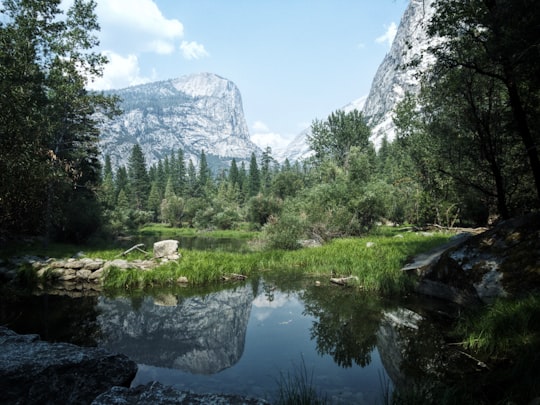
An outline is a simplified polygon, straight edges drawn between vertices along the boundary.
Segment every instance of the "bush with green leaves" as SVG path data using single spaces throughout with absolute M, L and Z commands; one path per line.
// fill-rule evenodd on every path
M 279 216 L 271 216 L 263 228 L 261 237 L 267 248 L 274 249 L 292 250 L 297 249 L 301 246 L 299 240 L 303 238 L 305 234 L 305 224 L 300 217 L 293 212 L 286 212 Z

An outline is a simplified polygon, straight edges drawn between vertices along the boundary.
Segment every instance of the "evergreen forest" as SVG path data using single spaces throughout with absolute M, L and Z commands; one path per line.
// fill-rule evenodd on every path
M 540 7 L 535 0 L 439 0 L 428 32 L 433 44 L 425 56 L 435 58 L 429 70 L 418 73 L 422 88 L 418 94 L 408 94 L 393 112 L 397 138 L 373 144 L 368 119 L 360 111 L 335 111 L 323 120 L 313 120 L 308 143 L 314 154 L 306 161 L 277 163 L 269 147 L 259 156 L 252 154 L 249 164 L 232 160 L 228 169 L 213 173 L 202 150 L 197 165 L 185 159 L 183 150 L 172 151 L 168 157 L 149 167 L 138 144 L 134 143 L 127 167 L 112 168 L 109 157 L 99 155 L 99 123 L 118 113 L 116 97 L 87 91 L 88 82 L 101 75 L 107 59 L 96 52 L 98 24 L 94 0 L 75 0 L 67 13 L 62 11 L 59 0 L 6 0 L 2 2 L 0 30 L 0 238 L 7 240 L 28 234 L 50 240 L 86 241 L 91 236 L 116 236 L 128 233 L 142 225 L 157 222 L 176 227 L 193 227 L 199 229 L 261 229 L 271 247 L 293 249 L 299 239 L 327 240 L 342 236 L 366 234 L 376 223 L 453 226 L 479 226 L 538 210 L 540 201 L 540 160 L 538 152 L 540 119 Z

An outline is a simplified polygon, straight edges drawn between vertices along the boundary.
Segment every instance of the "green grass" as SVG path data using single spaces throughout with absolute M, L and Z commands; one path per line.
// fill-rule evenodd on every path
M 302 357 L 302 362 L 301 366 L 295 368 L 294 373 L 280 374 L 280 378 L 278 382 L 278 398 L 276 402 L 277 405 L 322 405 L 330 403 L 327 398 L 316 390 L 313 383 L 313 372 L 309 375 L 304 361 Z
M 402 237 L 378 236 L 363 238 L 339 239 L 321 247 L 291 251 L 282 251 L 278 250 L 244 253 L 197 251 L 183 251 L 181 260 L 174 262 L 170 262 L 151 271 L 142 272 L 133 270 L 123 271 L 112 269 L 106 277 L 105 284 L 106 288 L 143 288 L 158 285 L 172 285 L 182 276 L 187 278 L 190 284 L 195 285 L 218 281 L 224 276 L 235 274 L 249 276 L 257 272 L 269 272 L 310 276 L 320 278 L 322 282 L 328 282 L 331 277 L 357 276 L 359 281 L 353 285 L 358 289 L 377 292 L 387 295 L 398 294 L 410 287 L 411 279 L 399 269 L 411 256 L 430 249 L 446 241 L 450 235 L 438 234 L 429 237 L 408 233 Z M 368 241 L 374 245 L 368 247 Z
M 169 262 L 150 271 L 145 271 L 110 269 L 105 280 L 105 287 L 111 289 L 133 289 L 159 286 L 176 285 L 179 277 L 186 277 L 191 285 L 199 285 L 220 281 L 222 277 L 237 274 L 249 276 L 257 272 L 272 272 L 280 276 L 288 275 L 317 277 L 323 283 L 328 282 L 331 277 L 357 276 L 358 280 L 353 286 L 358 289 L 389 295 L 402 293 L 411 286 L 411 279 L 399 270 L 408 258 L 432 248 L 447 241 L 449 234 L 437 233 L 431 236 L 423 236 L 409 231 L 397 236 L 394 228 L 379 229 L 374 235 L 361 238 L 337 239 L 323 246 L 292 251 L 274 250 L 270 251 L 238 252 L 181 250 L 182 258 L 174 262 Z M 47 246 L 37 243 L 17 247 L 13 250 L 3 250 L 0 254 L 7 257 L 28 254 L 59 259 L 72 257 L 81 251 L 86 257 L 112 260 L 120 257 L 125 248 L 115 247 L 111 248 L 105 241 L 91 245 L 81 246 L 65 244 L 51 244 Z M 212 231 L 200 233 L 193 229 L 168 228 L 162 225 L 150 225 L 139 230 L 141 235 L 159 235 L 163 237 L 186 236 L 195 236 L 237 238 L 254 238 L 258 233 L 243 231 Z M 148 258 L 142 253 L 135 251 L 124 257 L 129 260 Z
M 138 234 L 144 236 L 150 236 L 155 235 L 172 237 L 175 236 L 182 236 L 189 237 L 202 236 L 214 238 L 225 238 L 248 239 L 255 237 L 258 233 L 257 232 L 241 230 L 199 230 L 192 228 L 176 228 L 161 224 L 150 224 L 139 229 Z
M 462 318 L 457 327 L 457 333 L 463 337 L 462 345 L 467 349 L 490 356 L 500 357 L 509 356 L 512 350 L 517 347 L 523 350 L 529 347 L 540 347 L 540 295 L 531 295 L 521 299 L 499 299 L 493 304 Z

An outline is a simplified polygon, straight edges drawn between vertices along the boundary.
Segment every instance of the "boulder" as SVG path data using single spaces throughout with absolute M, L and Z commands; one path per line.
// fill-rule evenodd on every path
M 198 394 L 190 392 L 180 391 L 174 388 L 156 382 L 145 384 L 134 388 L 113 387 L 109 391 L 98 396 L 92 403 L 92 405 L 113 405 L 121 404 L 125 405 L 146 404 L 188 404 L 192 405 L 201 404 L 226 405 L 268 405 L 269 403 L 261 399 L 250 398 L 233 395 L 215 394 Z
M 425 255 L 429 260 L 415 260 L 414 265 L 406 265 L 403 270 L 415 270 L 419 277 L 417 292 L 465 305 L 475 302 L 489 302 L 498 297 L 516 296 L 540 291 L 540 213 L 526 216 L 505 221 L 482 233 L 440 250 L 436 255 Z
M 4 327 L 0 327 L 0 388 L 2 403 L 19 404 L 89 404 L 99 395 L 115 386 L 129 386 L 137 371 L 137 364 L 123 355 L 113 354 L 100 348 L 85 348 L 66 343 L 50 343 L 41 341 L 37 335 L 19 335 Z
M 179 241 L 175 240 L 164 240 L 156 242 L 153 246 L 153 250 L 154 258 L 165 258 L 174 257 L 176 260 L 179 256 L 178 255 Z

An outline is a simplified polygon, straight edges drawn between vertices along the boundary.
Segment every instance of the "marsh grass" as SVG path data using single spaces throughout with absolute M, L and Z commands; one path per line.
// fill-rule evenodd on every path
M 388 295 L 403 293 L 411 286 L 411 279 L 399 270 L 410 257 L 447 241 L 449 234 L 436 234 L 432 236 L 422 236 L 411 233 L 400 237 L 380 236 L 360 238 L 337 239 L 321 247 L 289 251 L 276 250 L 241 253 L 217 251 L 205 251 L 187 250 L 182 252 L 182 257 L 179 261 L 167 263 L 151 271 L 139 272 L 132 270 L 123 271 L 117 270 L 110 271 L 106 278 L 106 288 L 141 288 L 159 285 L 170 285 L 176 283 L 179 277 L 186 277 L 191 285 L 196 285 L 218 281 L 232 274 L 238 274 L 249 276 L 257 272 L 271 272 L 278 275 L 294 275 L 321 278 L 321 282 L 326 282 L 332 277 L 356 276 L 359 280 L 352 287 Z
M 275 405 L 319 405 L 328 404 L 329 402 L 327 398 L 316 390 L 313 384 L 313 371 L 309 374 L 303 358 L 300 366 L 294 366 L 294 373 L 287 372 L 286 374 L 280 373 L 280 377 L 277 383 L 278 387 L 278 398 Z
M 506 356 L 516 348 L 524 350 L 528 347 L 540 347 L 540 295 L 530 295 L 521 299 L 499 299 L 491 305 L 466 316 L 462 317 L 457 327 L 457 333 L 464 336 L 462 343 L 465 348 L 491 356 Z

